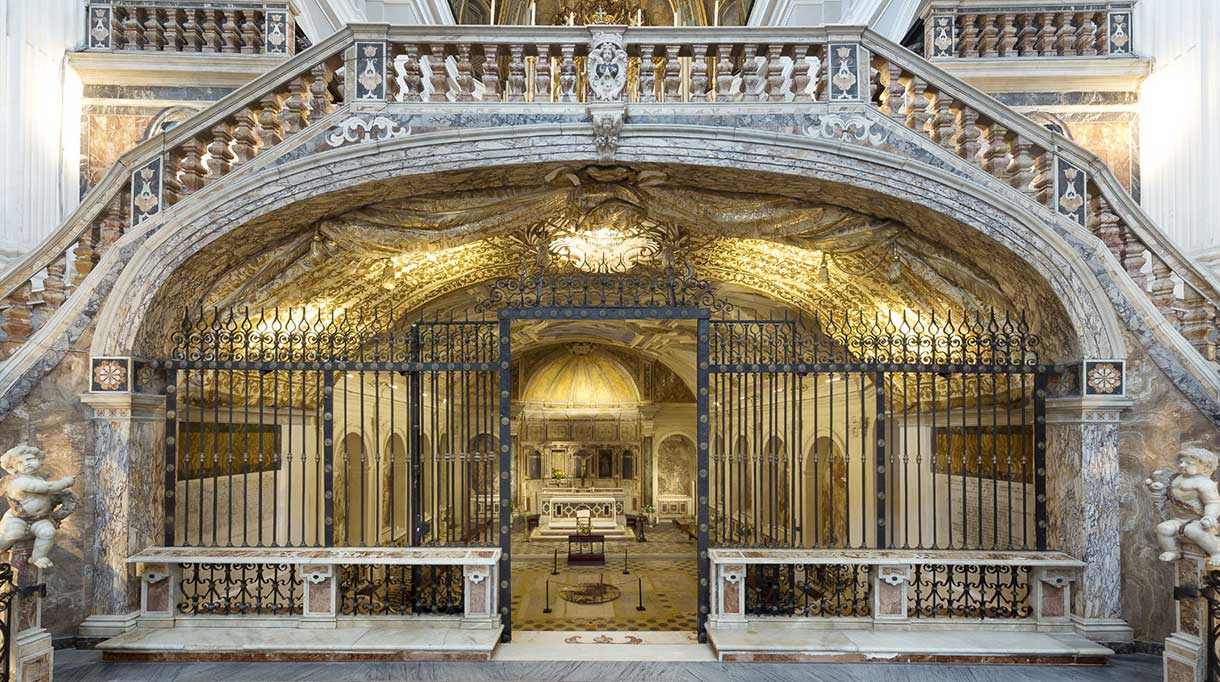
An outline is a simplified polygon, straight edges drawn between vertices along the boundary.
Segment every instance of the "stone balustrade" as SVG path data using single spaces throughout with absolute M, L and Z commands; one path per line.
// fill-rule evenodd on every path
M 121 0 L 105 1 L 91 0 L 87 6 L 86 51 L 106 51 L 110 50 L 223 54 L 294 54 L 296 45 L 295 22 L 297 10 L 291 1 L 235 0 L 216 2 L 208 0 Z
M 924 30 L 922 55 L 932 59 L 947 58 L 968 59 L 1133 56 L 1132 25 L 1134 1 L 1085 3 L 1037 1 L 999 2 L 992 0 L 932 0 L 923 10 Z
M 907 50 L 859 27 L 749 28 L 434 26 L 391 27 L 385 24 L 350 26 L 291 59 L 175 128 L 150 139 L 125 154 L 58 232 L 0 278 L 0 359 L 16 353 L 87 282 L 89 273 L 123 235 L 306 131 L 314 131 L 335 112 L 421 105 L 469 108 L 543 105 L 592 117 L 594 107 L 607 105 L 651 116 L 679 116 L 692 105 L 744 112 L 770 105 L 791 113 L 807 102 L 809 115 L 834 107 L 864 109 L 883 115 L 971 164 L 1053 212 L 1088 229 L 1118 261 L 1169 323 L 1211 364 L 1216 360 L 1220 287 L 1159 234 L 1099 158 L 1011 110 Z M 606 34 L 627 56 L 623 87 L 604 103 L 585 74 L 591 52 L 602 49 Z M 868 131 L 845 127 L 833 134 L 868 142 Z M 388 136 L 392 129 L 360 133 Z M 154 24 L 164 33 L 159 9 Z

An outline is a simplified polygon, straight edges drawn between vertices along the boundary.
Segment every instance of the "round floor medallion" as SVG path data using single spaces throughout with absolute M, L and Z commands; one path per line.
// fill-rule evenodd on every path
M 615 600 L 621 595 L 621 591 L 613 585 L 598 582 L 596 583 L 582 583 L 563 588 L 560 592 L 560 597 L 566 601 L 573 603 L 590 605 L 607 603 Z

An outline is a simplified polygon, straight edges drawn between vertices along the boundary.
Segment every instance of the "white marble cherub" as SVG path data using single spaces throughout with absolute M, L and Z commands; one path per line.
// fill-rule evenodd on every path
M 1211 477 L 1220 463 L 1217 454 L 1203 448 L 1191 447 L 1180 450 L 1177 456 L 1177 472 L 1171 475 L 1161 470 L 1156 471 L 1144 484 L 1152 492 L 1157 508 L 1165 512 L 1166 502 L 1171 503 L 1170 518 L 1160 523 L 1156 530 L 1162 552 L 1158 559 L 1168 562 L 1182 558 L 1180 540 L 1184 538 L 1194 543 L 1208 556 L 1211 564 L 1220 565 L 1220 495 L 1220 487 Z
M 0 483 L 0 487 L 8 502 L 9 508 L 0 520 L 0 551 L 8 550 L 17 542 L 32 536 L 35 539 L 29 563 L 40 568 L 49 568 L 53 565 L 48 557 L 59 523 L 75 509 L 78 497 L 68 489 L 75 481 L 71 475 L 50 482 L 41 468 L 46 455 L 39 449 L 28 445 L 19 445 L 0 455 L 0 467 L 9 474 Z

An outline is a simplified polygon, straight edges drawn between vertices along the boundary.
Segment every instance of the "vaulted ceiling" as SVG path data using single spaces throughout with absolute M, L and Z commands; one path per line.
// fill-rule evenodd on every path
M 458 315 L 471 315 L 494 281 L 537 267 L 539 257 L 570 270 L 688 267 L 743 317 L 858 311 L 887 315 L 911 310 L 957 315 L 992 309 L 1024 314 L 1048 351 L 1070 352 L 1072 345 L 1061 308 L 1040 277 L 1016 257 L 966 227 L 922 207 L 874 193 L 808 179 L 681 166 L 579 167 L 536 165 L 378 182 L 307 200 L 249 224 L 210 246 L 182 267 L 158 295 L 162 327 L 168 331 L 182 306 L 332 310 L 375 307 Z M 658 326 L 643 321 L 596 326 L 567 334 L 638 348 L 665 338 Z M 547 332 L 541 324 L 514 323 L 514 344 L 540 343 Z

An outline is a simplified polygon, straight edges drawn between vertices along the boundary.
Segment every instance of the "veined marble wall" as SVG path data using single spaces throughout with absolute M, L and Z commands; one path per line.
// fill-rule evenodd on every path
M 1172 606 L 1173 573 L 1171 565 L 1157 561 L 1158 550 L 1153 530 L 1159 517 L 1142 482 L 1156 469 L 1173 469 L 1178 449 L 1187 445 L 1199 445 L 1220 451 L 1220 431 L 1194 408 L 1147 355 L 1133 338 L 1128 338 L 1128 347 L 1131 351 L 1126 367 L 1126 390 L 1135 403 L 1123 413 L 1120 429 L 1119 453 L 1120 467 L 1120 515 L 1122 598 L 1122 614 L 1134 629 L 1135 640 L 1159 642 L 1174 629 L 1174 610 Z
M 55 639 L 75 637 L 79 623 L 89 614 L 93 578 L 91 565 L 96 483 L 89 478 L 89 464 L 94 452 L 94 433 L 91 420 L 92 410 L 80 402 L 79 395 L 88 389 L 90 335 L 86 334 L 42 382 L 38 383 L 24 401 L 0 422 L 0 452 L 25 441 L 38 446 L 47 454 L 46 467 L 53 477 L 72 474 L 78 479 L 73 489 L 81 498 L 77 513 L 67 518 L 58 530 L 55 547 L 49 556 L 56 566 L 44 572 L 48 592 L 44 599 L 42 622 Z

